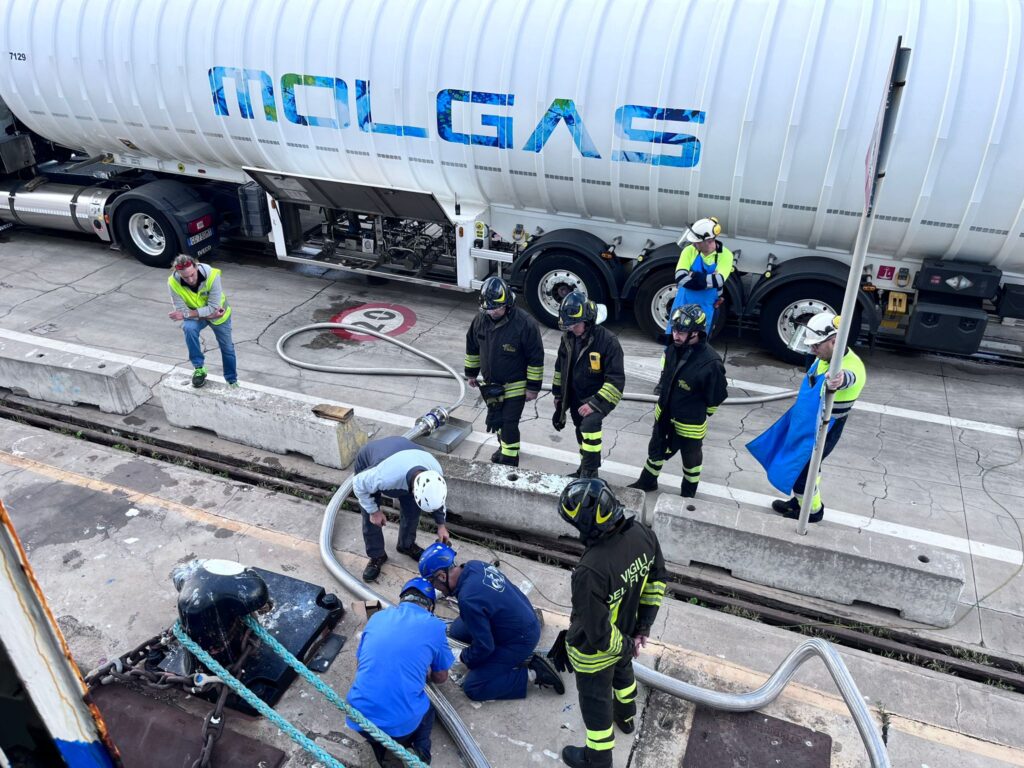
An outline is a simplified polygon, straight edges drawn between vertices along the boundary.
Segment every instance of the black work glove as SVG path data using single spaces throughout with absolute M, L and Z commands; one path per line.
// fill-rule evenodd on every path
M 561 405 L 560 401 L 555 401 L 555 409 L 553 413 L 552 420 L 553 428 L 557 431 L 561 431 L 566 425 L 566 417 L 564 411 L 561 410 Z
M 574 669 L 569 658 L 566 643 L 567 630 L 561 630 L 557 636 L 551 648 L 547 653 L 547 657 L 559 672 L 566 672 L 573 673 Z
M 707 288 L 707 276 L 703 273 L 692 272 L 689 276 L 680 282 L 679 287 L 690 290 L 703 290 Z
M 488 407 L 485 424 L 487 433 L 498 432 L 502 425 L 502 406 L 499 404 L 495 406 Z

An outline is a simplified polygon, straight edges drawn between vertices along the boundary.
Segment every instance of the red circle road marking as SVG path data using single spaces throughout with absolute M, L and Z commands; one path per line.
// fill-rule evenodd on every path
M 401 305 L 386 303 L 366 303 L 344 310 L 331 318 L 331 322 L 344 323 L 366 328 L 391 337 L 400 336 L 416 324 L 416 314 L 409 308 Z M 359 341 L 378 341 L 377 337 L 341 329 L 333 329 L 333 333 L 342 338 Z

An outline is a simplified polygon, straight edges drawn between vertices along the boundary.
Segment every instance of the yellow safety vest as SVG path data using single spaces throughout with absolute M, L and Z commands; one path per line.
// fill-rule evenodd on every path
M 206 279 L 199 285 L 198 290 L 194 291 L 177 279 L 173 274 L 168 277 L 168 284 L 171 290 L 181 298 L 189 309 L 198 309 L 207 306 L 209 294 L 216 278 L 220 276 L 221 270 L 214 268 L 210 268 Z M 231 308 L 227 302 L 226 293 L 222 289 L 220 306 L 225 309 L 224 314 L 217 318 L 206 318 L 211 324 L 218 325 L 228 320 L 231 314 Z

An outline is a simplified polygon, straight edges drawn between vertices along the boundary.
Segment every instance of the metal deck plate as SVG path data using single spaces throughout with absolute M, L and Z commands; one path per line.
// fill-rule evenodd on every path
M 728 713 L 697 707 L 681 768 L 751 768 L 755 766 L 771 766 L 775 768 L 831 768 L 831 736 L 758 713 Z
M 457 447 L 472 431 L 472 423 L 455 418 L 449 417 L 447 423 L 427 435 L 420 436 L 413 441 L 433 450 L 449 453 Z
M 203 719 L 171 705 L 138 693 L 124 686 L 114 684 L 93 689 L 92 699 L 102 713 L 112 740 L 119 750 L 124 768 L 190 768 L 201 751 Z M 214 748 L 211 764 L 219 768 L 250 768 L 254 766 L 276 768 L 284 762 L 285 754 L 277 748 L 237 733 L 228 725 Z M 236 718 L 243 720 L 239 715 L 226 710 L 226 721 Z

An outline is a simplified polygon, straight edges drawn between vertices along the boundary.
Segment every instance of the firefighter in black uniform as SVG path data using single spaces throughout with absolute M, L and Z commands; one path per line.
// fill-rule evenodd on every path
M 538 325 L 532 317 L 514 307 L 514 293 L 501 277 L 491 276 L 484 281 L 480 294 L 480 313 L 472 322 L 466 336 L 465 376 L 470 387 L 478 387 L 487 406 L 486 429 L 498 434 L 499 448 L 491 456 L 491 462 L 513 466 L 519 465 L 520 439 L 519 424 L 526 401 L 535 401 L 540 391 L 543 378 L 544 350 Z M 482 373 L 483 381 L 477 379 Z
M 625 383 L 623 352 L 618 339 L 609 331 L 599 326 L 598 305 L 579 291 L 574 291 L 563 298 L 559 311 L 559 327 L 565 332 L 558 350 L 552 384 L 554 399 L 553 427 L 559 431 L 565 427 L 567 410 L 574 424 L 581 455 L 580 468 L 571 476 L 583 478 L 597 477 L 601 461 L 603 419 L 614 409 L 621 399 Z
M 675 309 L 670 320 L 671 344 L 667 347 L 660 383 L 659 401 L 655 408 L 655 421 L 648 449 L 648 456 L 639 479 L 628 487 L 649 491 L 657 490 L 659 474 L 664 463 L 679 451 L 683 466 L 682 497 L 692 497 L 696 495 L 702 469 L 702 443 L 708 428 L 708 419 L 727 397 L 726 373 L 722 359 L 707 343 L 706 314 L 698 304 L 688 304 Z
M 561 754 L 563 762 L 576 768 L 611 768 L 615 738 L 613 724 L 626 734 L 634 732 L 637 688 L 631 663 L 646 643 L 665 592 L 667 574 L 657 537 L 650 529 L 626 514 L 603 479 L 575 479 L 563 490 L 559 502 L 559 515 L 577 530 L 586 548 L 571 577 L 572 608 L 569 629 L 560 633 L 550 654 L 557 668 L 574 668 L 586 737 L 586 746 L 566 746 Z

